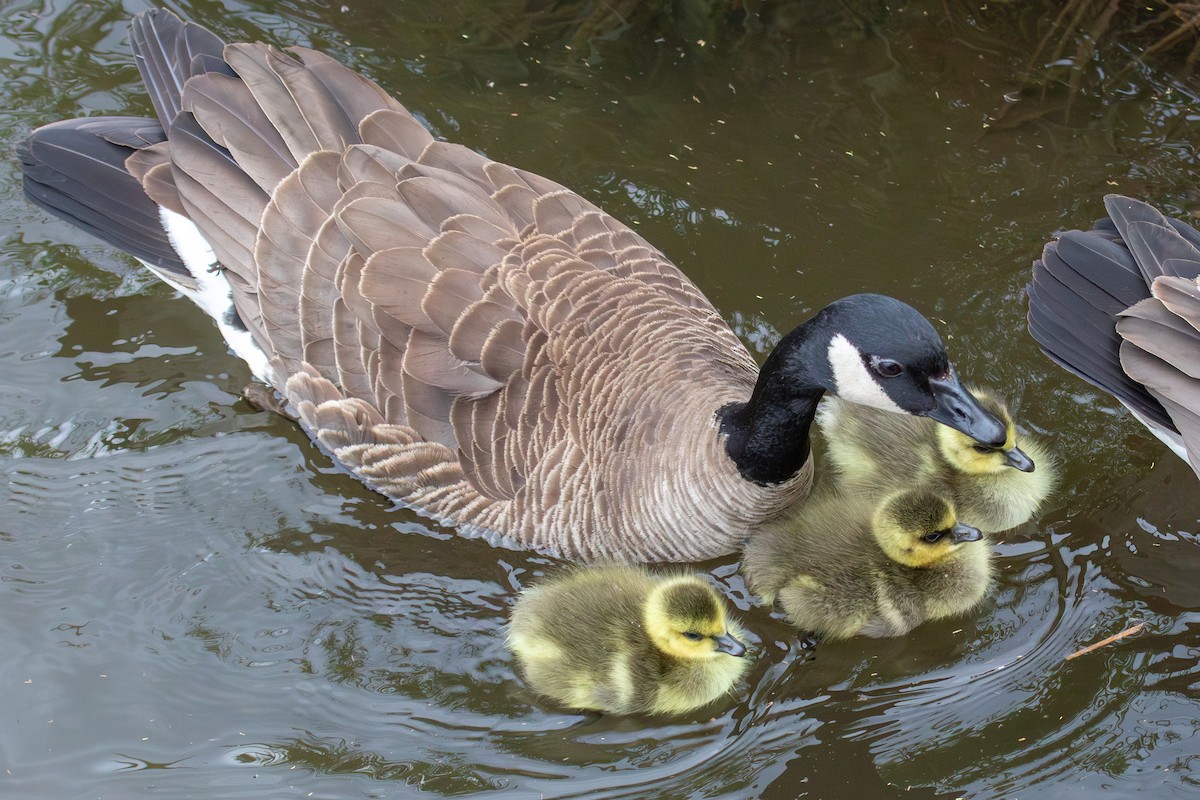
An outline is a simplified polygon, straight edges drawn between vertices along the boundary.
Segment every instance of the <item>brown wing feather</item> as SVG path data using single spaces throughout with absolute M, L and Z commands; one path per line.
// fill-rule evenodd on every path
M 283 139 L 256 101 L 247 85 L 237 78 L 217 73 L 197 77 L 188 82 L 183 97 L 183 108 L 197 115 L 206 133 L 217 143 L 229 150 L 237 162 L 264 191 L 269 192 L 298 165 L 298 159 L 288 149 Z
M 337 359 L 335 325 L 339 323 L 335 318 L 338 304 L 345 310 L 345 304 L 340 301 L 337 278 L 339 269 L 350 252 L 350 243 L 340 231 L 335 219 L 329 217 L 322 223 L 309 251 L 302 279 L 299 307 L 303 359 L 327 377 L 336 376 L 336 382 L 345 386 L 346 380 L 341 374 Z M 347 314 L 341 324 L 347 324 L 357 331 L 353 318 Z M 360 360 L 358 372 L 362 373 Z
M 324 95 L 338 107 L 348 124 L 349 131 L 338 131 L 348 134 L 347 145 L 359 140 L 357 129 L 359 122 L 377 112 L 395 112 L 408 117 L 406 109 L 376 84 L 322 53 L 301 47 L 289 47 L 286 52 L 300 61 L 304 69 L 314 81 L 322 85 Z
M 362 118 L 359 128 L 360 137 L 363 143 L 377 146 L 385 150 L 389 150 L 411 160 L 415 160 L 434 139 L 427 129 L 403 109 L 390 108 L 374 112 Z
M 341 154 L 330 151 L 317 151 L 306 157 L 301 165 L 279 184 L 262 214 L 254 255 L 258 276 L 258 295 L 265 330 L 271 341 L 274 356 L 286 360 L 288 374 L 306 359 L 303 332 L 305 325 L 314 330 L 330 331 L 332 323 L 332 300 L 319 304 L 310 302 L 306 309 L 307 323 L 301 324 L 301 295 L 306 282 L 315 296 L 317 275 L 323 270 L 330 285 L 343 252 L 335 252 L 331 258 L 313 247 L 316 237 L 325 226 L 339 197 L 336 176 Z M 335 243 L 336 250 L 344 251 L 345 246 Z M 326 376 L 331 359 L 325 358 Z M 332 237 L 334 232 L 326 234 L 327 243 Z
M 361 182 L 376 183 L 391 187 L 396 181 L 396 173 L 408 162 L 405 157 L 397 153 L 372 145 L 360 144 L 349 147 L 344 151 L 343 160 L 339 174 L 339 184 L 343 187 L 349 187 Z
M 163 141 L 135 152 L 125 161 L 124 165 L 126 170 L 141 183 L 144 191 L 155 203 L 179 214 L 186 213 L 180 201 L 172 174 L 170 147 L 169 142 Z
M 147 195 L 157 204 L 175 213 L 186 216 L 187 211 L 181 202 L 170 162 L 150 167 L 141 178 L 142 186 Z
M 256 104 L 268 118 L 270 125 L 280 136 L 292 160 L 298 163 L 313 151 L 324 149 L 341 150 L 344 144 L 336 134 L 330 135 L 330 129 L 336 130 L 336 122 L 342 121 L 340 111 L 333 120 L 328 117 L 330 109 L 326 103 L 320 108 L 312 107 L 318 100 L 312 95 L 311 86 L 298 88 L 296 76 L 287 70 L 282 61 L 287 58 L 274 47 L 260 43 L 239 43 L 226 46 L 223 57 L 247 88 Z M 316 114 L 309 114 L 309 110 L 325 112 L 318 123 Z M 320 137 L 325 134 L 325 141 Z
M 1156 280 L 1152 286 L 1152 294 L 1162 302 L 1167 309 L 1183 320 L 1195 330 L 1200 330 L 1200 278 L 1193 280 L 1168 276 Z

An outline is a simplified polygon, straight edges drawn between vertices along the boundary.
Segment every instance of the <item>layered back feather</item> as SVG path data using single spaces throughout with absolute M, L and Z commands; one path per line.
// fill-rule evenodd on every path
M 137 17 L 131 41 L 166 138 L 132 152 L 125 165 L 151 199 L 195 223 L 230 283 L 235 311 L 270 361 L 265 378 L 282 394 L 311 436 L 368 486 L 469 530 L 496 533 L 519 545 L 579 559 L 691 560 L 732 552 L 748 529 L 808 492 L 812 465 L 784 484 L 759 486 L 742 479 L 722 448 L 714 414 L 719 407 L 748 398 L 757 375 L 755 362 L 697 287 L 642 237 L 580 196 L 545 178 L 488 159 L 461 145 L 436 140 L 404 107 L 368 80 L 313 50 L 253 44 L 223 45 L 214 35 L 163 10 Z

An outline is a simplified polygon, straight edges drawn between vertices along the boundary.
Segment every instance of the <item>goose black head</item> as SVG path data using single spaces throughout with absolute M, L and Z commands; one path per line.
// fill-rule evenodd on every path
M 1006 425 L 984 409 L 959 382 L 940 339 L 930 323 L 912 307 L 891 297 L 862 293 L 835 301 L 786 335 L 766 359 L 748 403 L 730 403 L 717 411 L 721 432 L 726 436 L 725 449 L 744 478 L 767 486 L 797 476 L 809 457 L 809 430 L 821 395 L 827 391 L 845 400 L 893 412 L 924 416 L 949 426 L 986 445 L 996 447 L 1006 442 Z
M 961 385 L 938 334 L 926 318 L 909 305 L 885 295 L 858 294 L 834 302 L 811 320 L 822 341 L 826 342 L 825 389 L 844 400 L 892 412 L 924 416 L 962 432 L 978 442 L 997 447 L 1006 443 L 1007 427 Z

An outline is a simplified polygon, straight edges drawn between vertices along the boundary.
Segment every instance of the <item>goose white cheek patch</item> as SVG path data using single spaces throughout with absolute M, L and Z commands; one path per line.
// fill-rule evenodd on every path
M 869 372 L 864 364 L 859 350 L 841 334 L 837 334 L 830 341 L 827 357 L 830 364 L 836 389 L 835 395 L 847 401 L 894 413 L 906 413 L 889 398 L 879 385 L 876 378 Z

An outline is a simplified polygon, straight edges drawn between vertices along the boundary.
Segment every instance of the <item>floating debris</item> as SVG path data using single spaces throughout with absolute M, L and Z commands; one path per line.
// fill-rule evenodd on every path
M 1140 622 L 1120 632 L 1081 649 L 1067 656 L 1065 660 L 1070 660 L 1083 655 L 1132 635 L 1136 634 L 1142 631 L 1145 626 L 1145 622 Z

